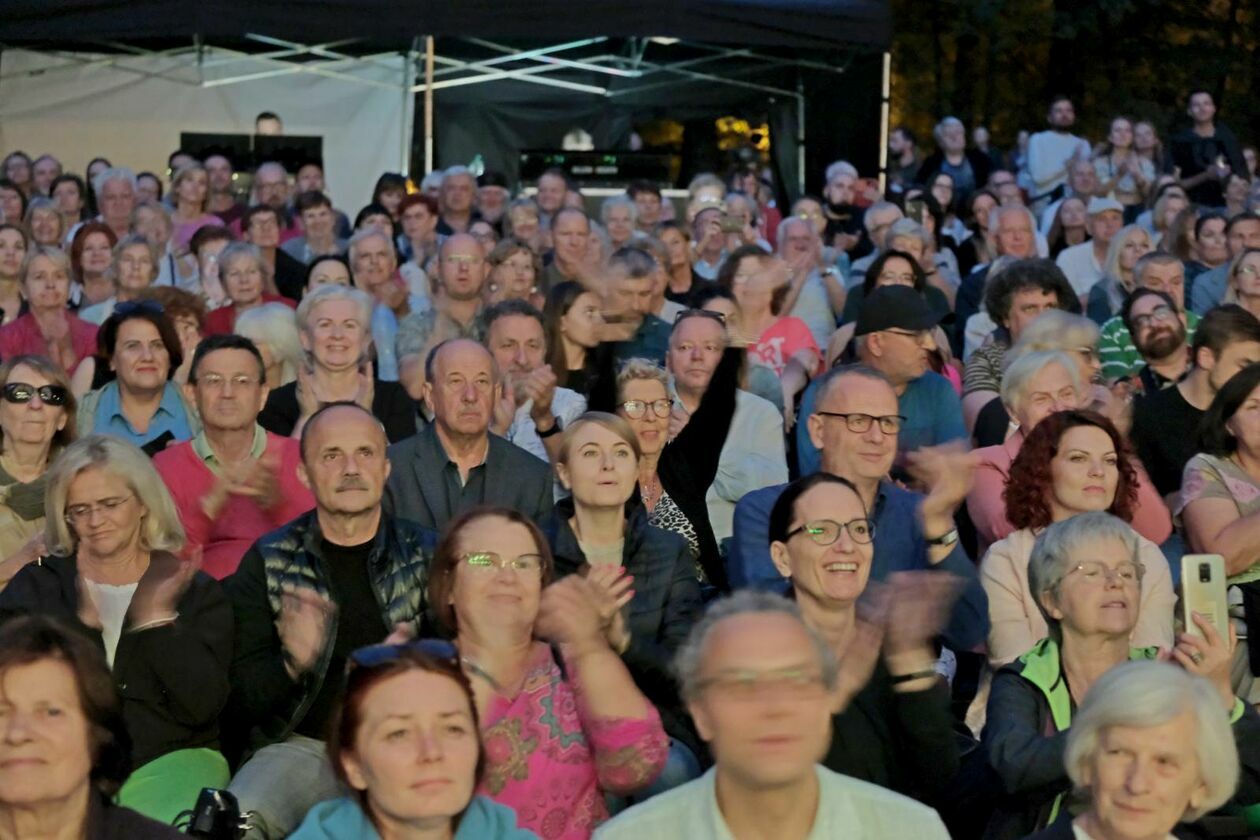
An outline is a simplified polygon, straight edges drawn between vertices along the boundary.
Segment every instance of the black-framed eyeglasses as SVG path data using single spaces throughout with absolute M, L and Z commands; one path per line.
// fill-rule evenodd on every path
M 422 639 L 400 644 L 377 644 L 355 649 L 349 656 L 348 665 L 360 667 L 378 667 L 397 660 L 404 651 L 417 650 L 434 658 L 452 665 L 458 668 L 460 663 L 460 655 L 454 643 L 440 639 Z
M 876 416 L 864 413 L 848 413 L 817 410 L 815 414 L 828 417 L 837 417 L 843 419 L 849 431 L 856 433 L 866 433 L 876 421 L 882 433 L 886 435 L 897 435 L 907 418 L 900 415 L 892 415 Z
M 4 385 L 1 392 L 5 401 L 16 404 L 29 403 L 36 395 L 45 404 L 58 407 L 63 406 L 67 403 L 69 393 L 67 389 L 59 385 L 51 384 L 37 387 L 26 383 L 12 382 Z
M 798 534 L 805 533 L 816 545 L 825 546 L 834 544 L 839 538 L 841 531 L 847 531 L 853 542 L 861 544 L 870 544 L 873 540 L 875 532 L 875 523 L 867 518 L 856 518 L 843 523 L 832 520 L 823 519 L 810 521 L 788 532 L 785 538 L 789 539 Z
M 622 403 L 621 407 L 627 416 L 632 419 L 640 419 L 646 416 L 649 407 L 658 418 L 668 418 L 672 409 L 672 402 L 668 399 L 663 398 L 649 402 L 642 400 L 629 400 Z
M 680 310 L 676 315 L 674 321 L 674 326 L 689 318 L 698 317 L 707 318 L 726 326 L 726 314 L 711 310 L 692 308 Z
M 1162 323 L 1167 321 L 1174 317 L 1174 311 L 1168 305 L 1159 305 L 1149 313 L 1133 316 L 1131 319 L 1134 328 L 1141 330 L 1154 323 Z

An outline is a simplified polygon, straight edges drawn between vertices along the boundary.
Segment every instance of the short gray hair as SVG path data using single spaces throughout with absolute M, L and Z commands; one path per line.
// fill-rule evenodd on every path
M 845 160 L 840 160 L 832 162 L 826 169 L 823 182 L 829 184 L 833 179 L 842 174 L 848 175 L 855 179 L 860 178 L 859 173 L 855 166 Z
M 153 272 L 151 279 L 151 284 L 156 282 L 160 268 L 160 259 L 156 247 L 140 234 L 131 233 L 119 240 L 113 248 L 112 259 L 112 265 L 116 281 L 118 274 L 118 262 L 125 250 L 134 246 L 144 246 Z
M 355 260 L 358 247 L 361 243 L 373 238 L 381 238 L 392 250 L 395 246 L 390 234 L 380 227 L 375 225 L 371 225 L 355 232 L 349 240 L 347 248 L 347 257 L 352 266 Z
M 893 203 L 888 201 L 877 201 L 869 206 L 866 210 L 863 216 L 863 225 L 868 234 L 871 232 L 875 215 L 890 210 L 895 210 L 898 214 L 898 218 L 902 218 L 903 215 L 900 207 Z
M 1079 373 L 1079 366 L 1062 350 L 1040 350 L 1027 352 L 1016 356 L 1006 365 L 1002 377 L 1000 389 L 1000 397 L 1003 405 L 1012 408 L 1022 405 L 1027 396 L 1026 390 L 1031 379 L 1048 366 L 1054 364 L 1060 365 L 1067 373 L 1078 393 L 1083 389 Z
M 1037 222 L 1032 212 L 1025 204 L 999 204 L 990 210 L 989 217 L 989 231 L 991 235 L 996 236 L 1002 216 L 1009 213 L 1017 213 L 1026 216 L 1035 239 L 1038 228 Z
M 833 388 L 837 387 L 841 379 L 851 376 L 859 377 L 883 383 L 895 392 L 895 386 L 889 377 L 881 371 L 862 363 L 856 363 L 834 367 L 819 378 L 815 400 L 815 410 L 824 403 L 829 396 Z
M 893 223 L 887 231 L 885 241 L 886 245 L 890 245 L 893 239 L 900 237 L 910 237 L 919 239 L 925 247 L 930 247 L 933 243 L 932 239 L 923 226 L 911 218 L 902 218 Z M 887 246 L 885 250 L 891 250 Z
M 1051 638 L 1058 642 L 1061 638 L 1059 622 L 1049 614 L 1042 600 L 1042 595 L 1048 592 L 1056 596 L 1059 585 L 1077 561 L 1076 556 L 1082 545 L 1096 540 L 1115 539 L 1123 543 L 1132 562 L 1142 567 L 1136 532 L 1124 521 L 1106 512 L 1084 512 L 1065 520 L 1049 525 L 1035 540 L 1028 563 L 1029 590 L 1049 629 Z
M 1194 821 L 1225 804 L 1233 795 L 1238 783 L 1240 768 L 1235 739 L 1227 714 L 1222 713 L 1219 693 L 1205 680 L 1167 662 L 1133 661 L 1117 665 L 1100 677 L 1090 690 L 1075 715 L 1067 737 L 1065 759 L 1067 773 L 1078 789 L 1083 788 L 1083 771 L 1098 751 L 1101 732 L 1112 727 L 1148 728 L 1162 725 L 1188 711 L 1196 720 L 1195 742 L 1201 781 L 1206 788 L 1205 800 L 1197 807 L 1189 807 L 1181 819 Z
M 96 434 L 82 438 L 70 445 L 57 457 L 49 471 L 45 500 L 45 538 L 50 554 L 67 557 L 76 551 L 77 540 L 66 519 L 66 502 L 70 483 L 83 470 L 94 467 L 123 479 L 134 494 L 137 502 L 147 510 L 140 529 L 140 545 L 144 550 L 178 552 L 183 548 L 186 536 L 170 493 L 147 455 L 133 444 L 112 436 Z
M 221 275 L 226 276 L 229 265 L 240 259 L 249 259 L 253 261 L 266 278 L 270 273 L 259 248 L 251 243 L 239 241 L 229 243 L 220 253 L 218 259 Z M 267 284 L 264 278 L 264 289 Z
M 818 632 L 808 625 L 796 604 L 780 595 L 762 591 L 741 590 L 714 602 L 693 626 L 688 636 L 675 655 L 674 670 L 684 700 L 696 699 L 700 691 L 700 676 L 706 644 L 714 628 L 724 620 L 742 615 L 769 613 L 784 614 L 796 620 L 808 635 L 818 657 L 825 687 L 829 690 L 835 689 L 838 675 L 838 663 L 831 648 Z
M 638 212 L 636 203 L 626 195 L 622 194 L 607 197 L 602 203 L 600 209 L 600 219 L 606 224 L 608 215 L 611 210 L 620 207 L 624 207 L 628 209 L 630 213 L 630 218 L 632 223 L 637 222 L 638 218 Z
M 122 167 L 110 167 L 98 174 L 92 181 L 92 187 L 95 194 L 100 196 L 106 184 L 116 180 L 127 182 L 134 192 L 137 185 L 136 176 L 130 168 Z
M 257 345 L 265 343 L 271 352 L 281 363 L 280 381 L 266 382 L 267 387 L 277 388 L 296 380 L 299 368 L 305 357 L 296 325 L 294 310 L 284 303 L 273 302 L 260 305 L 239 314 L 233 328 L 235 334 L 249 339 Z
M 1023 329 L 1018 340 L 1008 353 L 1011 365 L 1019 355 L 1029 352 L 1043 350 L 1057 350 L 1071 352 L 1083 347 L 1097 347 L 1100 335 L 1099 326 L 1087 317 L 1056 309 L 1042 313 Z
M 356 288 L 334 284 L 320 286 L 304 295 L 296 310 L 296 326 L 300 332 L 308 332 L 309 322 L 314 309 L 320 304 L 335 300 L 346 300 L 355 304 L 359 310 L 365 335 L 370 334 L 371 322 L 374 303 L 373 299 L 368 293 Z
M 661 366 L 652 361 L 642 358 L 630 358 L 622 365 L 617 375 L 616 384 L 618 399 L 620 399 L 624 388 L 629 382 L 642 380 L 659 382 L 666 390 L 668 395 L 668 374 Z

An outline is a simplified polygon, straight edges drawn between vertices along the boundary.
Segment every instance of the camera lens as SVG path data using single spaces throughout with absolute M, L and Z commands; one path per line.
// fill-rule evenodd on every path
M 1206 583 L 1211 581 L 1211 568 L 1209 564 L 1204 563 L 1199 565 L 1199 576 L 1200 582 Z

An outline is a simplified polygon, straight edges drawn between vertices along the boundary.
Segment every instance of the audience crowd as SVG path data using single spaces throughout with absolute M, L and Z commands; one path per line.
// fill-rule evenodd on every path
M 1188 127 L 1161 142 L 1151 124 L 1116 115 L 1105 138 L 1079 137 L 1070 99 L 1049 102 L 1045 125 L 1007 157 L 953 116 L 940 120 L 929 145 L 903 127 L 891 132 L 887 188 L 840 160 L 823 172 L 823 191 L 780 208 L 773 179 L 756 165 L 694 176 L 680 204 L 646 181 L 595 206 L 561 169 L 514 190 L 502 176 L 454 165 L 417 181 L 385 172 L 364 207 L 339 209 L 325 189 L 322 160 L 236 172 L 226 156 L 173 152 L 161 176 L 93 160 L 77 175 L 51 154 L 8 153 L 0 172 L 0 837 L 179 837 L 205 788 L 243 814 L 249 838 L 907 838 L 1131 840 L 1244 836 L 1260 822 L 1260 618 L 1260 186 L 1254 156 L 1219 119 L 1210 93 L 1192 92 Z M 1197 552 L 1223 556 L 1230 615 L 1215 618 L 1177 608 L 1183 557 Z

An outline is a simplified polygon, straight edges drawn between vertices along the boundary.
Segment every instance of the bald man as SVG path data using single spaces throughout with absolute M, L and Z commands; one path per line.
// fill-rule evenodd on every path
M 388 449 L 392 472 L 386 485 L 384 504 L 386 511 L 439 531 L 454 517 L 467 510 L 484 504 L 516 509 L 540 524 L 550 515 L 553 503 L 553 484 L 549 464 L 488 431 L 503 383 L 493 357 L 483 345 L 468 339 L 452 339 L 437 345 L 427 356 L 423 397 L 434 421 L 422 431 Z
M 381 642 L 394 630 L 422 636 L 430 631 L 424 622 L 427 572 L 437 534 L 414 523 L 392 517 L 382 511 L 382 492 L 390 472 L 384 428 L 371 414 L 353 403 L 332 403 L 316 412 L 304 426 L 300 442 L 300 479 L 314 494 L 316 508 L 259 539 L 242 560 L 238 571 L 224 583 L 235 617 L 232 713 L 226 718 L 246 730 L 240 734 L 254 751 L 229 785 L 243 807 L 255 813 L 249 837 L 286 837 L 315 803 L 339 795 L 339 785 L 328 764 L 323 740 L 344 687 L 347 657 L 354 649 Z

